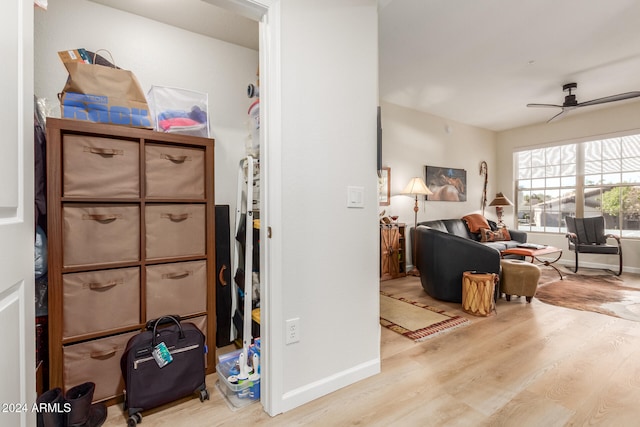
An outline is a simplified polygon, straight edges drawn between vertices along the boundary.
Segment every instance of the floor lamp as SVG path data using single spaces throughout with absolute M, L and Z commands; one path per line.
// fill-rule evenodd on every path
M 416 230 L 417 226 L 418 200 L 418 195 L 429 195 L 433 194 L 428 188 L 420 177 L 413 177 L 409 183 L 402 192 L 401 194 L 412 195 L 415 197 L 414 214 L 414 231 L 412 241 L 412 247 L 413 269 L 406 274 L 414 276 L 419 276 L 420 274 L 416 266 L 417 262 L 416 249 L 417 234 Z

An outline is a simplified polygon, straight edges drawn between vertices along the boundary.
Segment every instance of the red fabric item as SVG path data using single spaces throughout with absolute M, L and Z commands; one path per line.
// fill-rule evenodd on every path
M 162 129 L 166 131 L 172 127 L 177 126 L 193 126 L 201 124 L 189 118 L 181 117 L 177 117 L 175 118 L 171 118 L 164 120 L 159 121 L 159 124 Z

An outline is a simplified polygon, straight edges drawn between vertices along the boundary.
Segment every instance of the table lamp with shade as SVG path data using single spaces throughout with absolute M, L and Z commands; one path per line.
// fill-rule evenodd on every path
M 496 212 L 498 220 L 498 227 L 506 227 L 503 221 L 503 206 L 513 206 L 513 204 L 508 198 L 503 195 L 502 192 L 497 193 L 495 199 L 488 206 L 496 206 Z
M 418 195 L 429 195 L 433 194 L 420 177 L 413 177 L 401 193 L 405 195 L 412 195 L 415 197 L 414 214 L 414 230 L 412 242 L 413 268 L 407 274 L 415 276 L 419 276 L 419 272 L 416 266 L 417 261 L 416 254 L 416 243 L 417 237 L 416 230 L 417 226 L 418 200 Z

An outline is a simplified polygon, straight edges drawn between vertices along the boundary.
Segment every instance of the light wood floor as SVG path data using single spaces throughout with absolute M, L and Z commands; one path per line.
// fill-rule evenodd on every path
M 232 412 L 215 387 L 215 374 L 207 379 L 212 400 L 202 403 L 196 398 L 145 415 L 141 427 L 166 426 L 240 426 L 249 425 L 272 426 L 519 426 L 554 426 L 577 425 L 640 426 L 640 323 L 588 312 L 577 311 L 545 304 L 534 298 L 530 305 L 522 297 L 506 302 L 503 297 L 497 304 L 497 315 L 487 318 L 471 316 L 461 311 L 459 304 L 445 303 L 433 300 L 424 293 L 417 278 L 409 277 L 380 283 L 381 289 L 463 315 L 471 320 L 471 324 L 418 344 L 383 327 L 381 338 L 382 373 L 273 418 L 269 417 L 258 403 Z M 120 406 L 111 406 L 106 426 L 125 426 L 126 422 Z M 624 274 L 625 283 L 640 287 L 640 276 Z

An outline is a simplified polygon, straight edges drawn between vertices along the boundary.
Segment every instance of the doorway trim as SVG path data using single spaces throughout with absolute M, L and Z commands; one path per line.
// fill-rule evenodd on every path
M 210 3 L 259 22 L 259 46 L 260 112 L 260 178 L 261 182 L 260 211 L 261 218 L 260 235 L 261 248 L 260 253 L 261 337 L 261 402 L 266 412 L 272 416 L 283 412 L 282 383 L 284 369 L 282 364 L 284 339 L 284 329 L 276 326 L 284 325 L 282 299 L 276 297 L 281 294 L 282 272 L 282 229 L 281 194 L 279 190 L 282 186 L 281 165 L 281 70 L 280 34 L 281 22 L 281 0 L 204 0 Z

